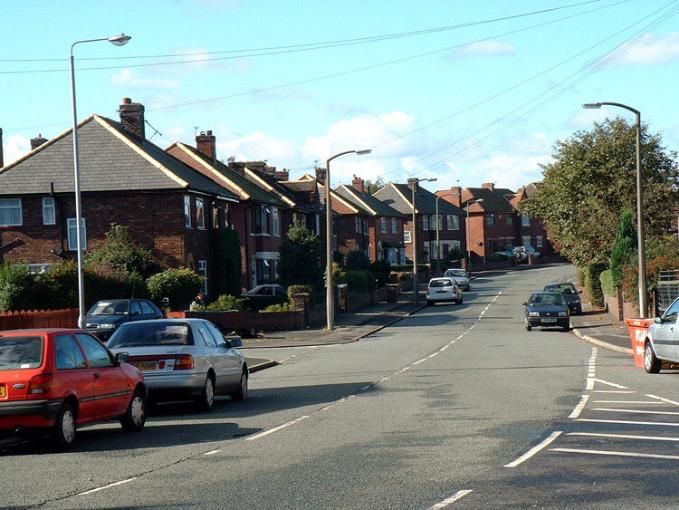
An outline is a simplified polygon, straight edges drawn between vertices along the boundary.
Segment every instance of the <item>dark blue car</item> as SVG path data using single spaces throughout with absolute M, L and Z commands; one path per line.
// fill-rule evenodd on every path
M 101 300 L 91 307 L 86 316 L 86 327 L 87 331 L 97 336 L 101 341 L 106 342 L 121 324 L 133 321 L 144 320 L 159 319 L 164 317 L 163 312 L 151 301 L 144 299 L 113 299 L 111 300 Z
M 566 331 L 570 331 L 570 326 L 569 307 L 561 292 L 538 292 L 531 295 L 528 301 L 524 303 L 525 309 L 525 327 L 528 332 L 534 327 L 559 327 Z

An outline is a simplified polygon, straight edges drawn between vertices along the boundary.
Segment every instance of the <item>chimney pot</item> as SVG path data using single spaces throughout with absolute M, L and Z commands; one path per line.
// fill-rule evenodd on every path
M 128 97 L 124 98 L 123 97 L 122 104 L 128 105 L 132 103 L 131 98 L 126 98 Z
M 30 140 L 31 148 L 31 150 L 35 150 L 35 149 L 48 141 L 47 139 L 43 138 L 41 134 L 38 134 L 38 136 Z
M 482 184 L 482 188 L 491 190 L 492 192 L 494 189 L 494 183 L 490 182 L 488 182 Z
M 364 180 L 354 174 L 352 182 L 352 187 L 356 190 L 361 193 L 365 193 L 365 187 Z
M 142 140 L 145 140 L 145 124 L 144 113 L 145 109 L 143 105 L 139 103 L 133 103 L 130 98 L 124 98 L 118 110 L 123 128 L 128 133 Z

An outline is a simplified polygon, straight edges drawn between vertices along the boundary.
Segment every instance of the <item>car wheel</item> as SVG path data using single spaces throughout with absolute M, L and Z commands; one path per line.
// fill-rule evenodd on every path
M 244 370 L 241 374 L 239 386 L 237 390 L 229 394 L 233 400 L 239 401 L 243 401 L 247 399 L 248 395 L 248 376 L 246 371 Z
M 125 432 L 136 432 L 141 431 L 144 427 L 146 419 L 146 410 L 144 394 L 141 390 L 136 390 L 134 393 L 127 410 L 125 414 L 121 417 L 120 422 L 122 427 Z
M 655 355 L 650 341 L 646 341 L 645 345 L 644 364 L 645 371 L 648 373 L 652 373 L 656 374 L 659 373 L 661 366 L 661 362 Z
M 75 444 L 76 438 L 76 413 L 72 404 L 70 403 L 64 403 L 57 413 L 53 427 L 53 434 L 57 444 L 63 450 L 69 449 Z
M 209 411 L 214 406 L 215 392 L 215 384 L 213 376 L 210 374 L 208 374 L 201 395 L 196 400 L 196 406 L 199 411 Z
M 464 300 L 463 296 L 459 296 L 461 297 L 458 300 L 458 304 L 463 304 L 463 300 Z
M 532 329 L 532 328 L 527 322 L 525 326 L 526 331 L 531 331 Z
M 426 304 L 428 306 L 432 306 L 433 304 L 433 302 L 428 300 Z
M 562 329 L 565 332 L 569 332 L 570 330 L 570 325 L 565 325 L 567 326 L 563 326 Z

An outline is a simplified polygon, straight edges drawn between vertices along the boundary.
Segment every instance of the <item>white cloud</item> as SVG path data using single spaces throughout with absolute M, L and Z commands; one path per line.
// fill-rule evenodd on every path
M 619 113 L 610 111 L 605 108 L 599 109 L 583 109 L 570 118 L 567 124 L 570 128 L 581 130 L 588 130 L 592 128 L 594 122 L 603 122 L 608 117 L 613 117 Z
M 644 35 L 640 41 L 635 45 L 629 48 L 622 54 L 618 60 L 619 62 L 629 64 L 652 64 L 676 62 L 679 61 L 679 31 L 657 36 L 650 34 Z
M 451 57 L 462 57 L 479 55 L 486 56 L 510 56 L 515 54 L 516 50 L 514 45 L 510 43 L 501 41 L 491 40 L 466 45 L 454 51 Z
M 21 135 L 12 135 L 8 137 L 4 143 L 4 164 L 5 166 L 15 161 L 30 152 L 30 139 Z
M 138 88 L 171 89 L 178 87 L 179 83 L 177 80 L 171 79 L 154 79 L 146 78 L 128 69 L 124 69 L 110 77 L 112 84 L 125 87 Z
M 253 160 L 266 160 L 272 165 L 280 167 L 289 166 L 289 162 L 294 162 L 299 161 L 299 151 L 293 142 L 280 138 L 273 137 L 262 132 L 257 132 L 237 137 L 231 137 L 227 136 L 226 140 L 220 141 L 220 132 L 214 132 L 217 139 L 217 150 L 218 158 L 225 161 L 229 157 L 233 155 L 238 160 L 244 161 Z

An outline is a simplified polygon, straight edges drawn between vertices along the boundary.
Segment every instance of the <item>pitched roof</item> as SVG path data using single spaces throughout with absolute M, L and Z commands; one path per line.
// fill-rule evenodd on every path
M 493 190 L 486 188 L 465 188 L 465 193 L 466 197 L 463 202 L 482 199 L 484 201 L 478 204 L 485 212 L 498 213 L 514 213 L 516 210 L 505 196 L 513 197 L 514 193 L 510 190 L 502 189 L 497 189 Z
M 394 208 L 370 194 L 365 192 L 361 192 L 350 186 L 342 185 L 334 189 L 337 193 L 352 203 L 364 209 L 374 216 L 401 217 L 404 215 Z
M 78 125 L 81 191 L 191 190 L 219 196 L 232 201 L 239 201 L 237 196 L 165 152 L 159 147 L 147 140 L 139 140 L 125 132 L 119 123 L 94 114 Z M 0 172 L 0 194 L 48 194 L 52 182 L 55 192 L 74 192 L 72 130 L 70 129 L 11 164 L 6 166 Z
M 180 142 L 176 142 L 164 150 L 172 154 L 173 150 L 181 150 L 190 156 L 199 165 L 214 175 L 214 180 L 238 195 L 243 201 L 247 199 L 280 207 L 286 206 L 276 194 L 269 191 L 246 178 L 235 170 L 218 160 L 214 161 L 203 154 L 194 147 Z
M 389 183 L 375 193 L 374 197 L 382 201 L 403 214 L 412 214 L 412 206 L 411 199 L 412 193 L 411 189 L 407 184 Z M 420 186 L 418 186 L 415 199 L 416 201 L 416 212 L 419 214 L 436 214 L 436 195 Z M 439 200 L 439 214 L 452 214 L 461 215 L 465 214 L 463 210 L 444 200 Z

